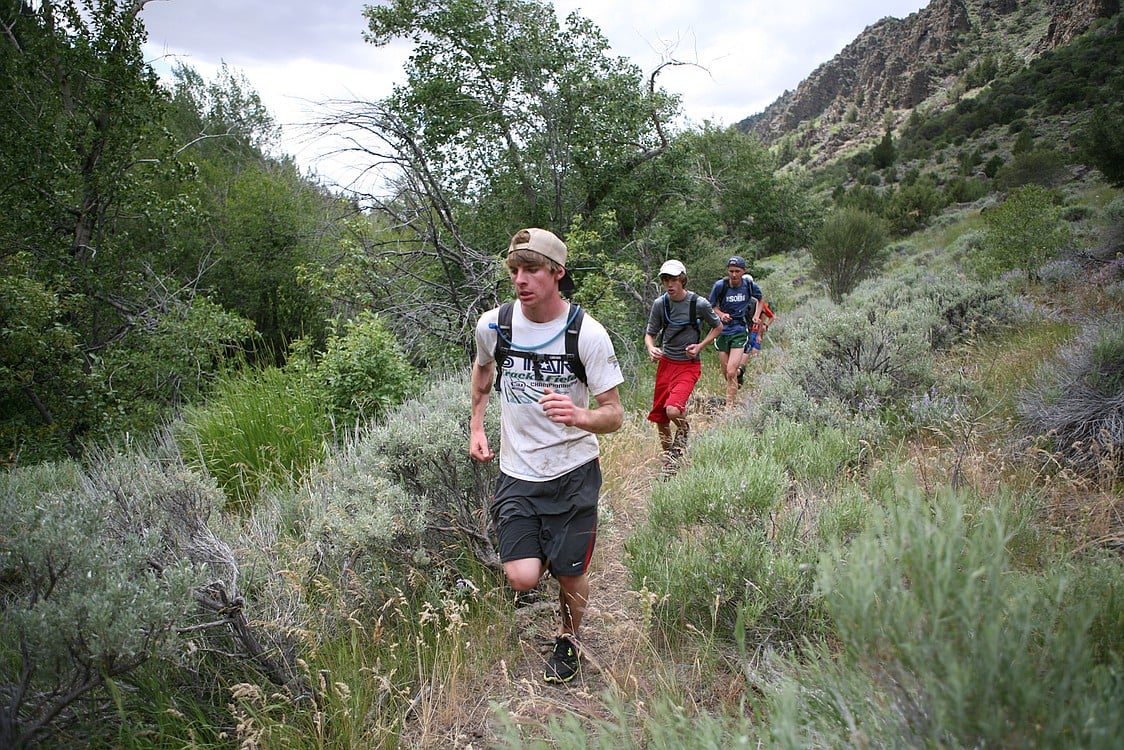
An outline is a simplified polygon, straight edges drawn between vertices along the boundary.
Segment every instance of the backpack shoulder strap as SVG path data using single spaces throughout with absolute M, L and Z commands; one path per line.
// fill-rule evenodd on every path
M 500 391 L 504 360 L 513 353 L 512 335 L 513 301 L 502 303 L 499 308 L 496 326 L 497 338 L 494 353 L 496 371 L 495 390 Z M 566 330 L 564 334 L 565 358 L 569 363 L 573 373 L 583 384 L 587 384 L 586 371 L 580 357 L 578 341 L 585 310 L 571 303 Z M 554 355 L 540 355 L 521 350 L 519 355 L 538 361 L 561 358 Z
M 699 318 L 697 312 L 697 307 L 698 295 L 691 291 L 690 296 L 689 319 L 695 330 L 697 336 L 701 335 L 701 331 L 699 323 Z
M 588 385 L 586 370 L 580 356 L 578 343 L 581 326 L 584 318 L 584 311 L 580 306 L 571 304 L 570 322 L 565 333 L 565 349 L 573 373 L 584 385 Z
M 722 307 L 725 303 L 725 298 L 729 288 L 729 281 L 728 277 L 723 277 L 721 280 L 721 284 L 717 298 L 715 307 L 718 308 Z
M 496 371 L 495 390 L 499 392 L 503 368 L 503 364 L 511 350 L 513 302 L 508 301 L 501 304 L 499 308 L 497 323 L 497 337 L 494 352 L 495 367 Z

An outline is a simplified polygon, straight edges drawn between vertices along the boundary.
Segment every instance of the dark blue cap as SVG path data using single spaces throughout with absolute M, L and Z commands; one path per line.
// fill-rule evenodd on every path
M 732 266 L 741 267 L 743 270 L 747 267 L 745 259 L 740 256 L 732 256 L 727 263 L 727 267 Z

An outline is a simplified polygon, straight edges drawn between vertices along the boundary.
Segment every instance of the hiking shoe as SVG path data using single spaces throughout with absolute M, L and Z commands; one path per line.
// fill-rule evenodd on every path
M 744 382 L 745 366 L 743 365 L 739 366 L 737 374 L 737 382 L 739 389 L 743 384 Z
M 675 475 L 678 469 L 679 460 L 677 455 L 673 456 L 670 452 L 664 454 L 661 464 L 660 474 L 656 477 L 659 480 L 667 479 Z
M 673 459 L 678 460 L 686 453 L 689 433 L 687 429 L 677 431 L 673 439 L 671 450 L 669 452 Z
M 579 655 L 577 648 L 571 637 L 567 635 L 561 635 L 556 638 L 553 652 L 549 659 L 545 670 L 544 679 L 547 683 L 563 684 L 571 681 L 580 670 Z

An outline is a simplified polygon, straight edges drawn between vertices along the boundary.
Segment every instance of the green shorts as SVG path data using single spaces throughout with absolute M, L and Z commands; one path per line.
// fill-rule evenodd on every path
M 733 350 L 744 350 L 748 339 L 748 332 L 743 330 L 739 332 L 727 335 L 726 334 L 720 335 L 715 339 L 715 346 L 718 351 L 728 353 Z

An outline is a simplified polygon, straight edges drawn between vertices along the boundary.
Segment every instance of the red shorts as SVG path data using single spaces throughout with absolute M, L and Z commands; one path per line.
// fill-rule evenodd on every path
M 691 361 L 679 361 L 661 358 L 657 365 L 656 381 L 654 389 L 653 407 L 648 416 L 648 420 L 658 424 L 664 424 L 670 421 L 666 413 L 666 407 L 672 406 L 685 414 L 688 401 L 701 375 L 701 363 L 698 359 Z

